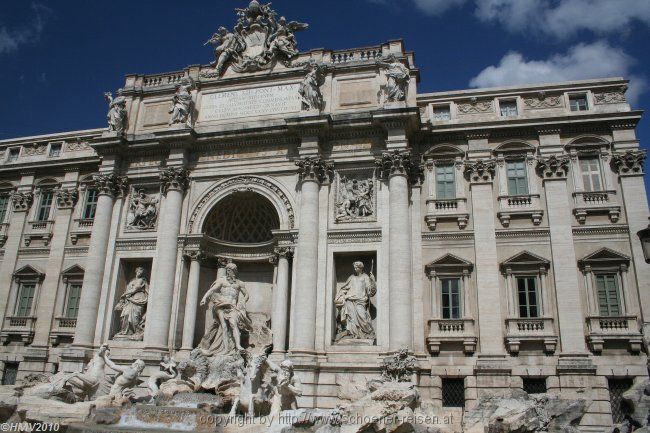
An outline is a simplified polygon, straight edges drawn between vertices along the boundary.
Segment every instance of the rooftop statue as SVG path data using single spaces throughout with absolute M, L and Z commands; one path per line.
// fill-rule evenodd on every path
M 107 114 L 108 132 L 113 132 L 121 136 L 126 131 L 127 125 L 127 120 L 126 99 L 121 94 L 121 88 L 118 92 L 118 96 L 114 97 L 111 92 L 104 93 L 104 96 L 109 105 L 109 110 Z

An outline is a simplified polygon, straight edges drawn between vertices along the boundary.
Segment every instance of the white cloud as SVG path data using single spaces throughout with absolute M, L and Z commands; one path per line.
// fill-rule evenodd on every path
M 562 81 L 620 76 L 630 79 L 630 83 L 627 96 L 631 103 L 635 104 L 639 97 L 647 88 L 646 78 L 633 75 L 630 71 L 637 61 L 622 50 L 611 46 L 605 40 L 589 44 L 579 44 L 572 47 L 565 54 L 555 54 L 544 60 L 527 60 L 521 53 L 513 52 L 506 54 L 500 61 L 498 65 L 486 67 L 468 83 L 472 87 L 490 87 L 523 84 L 546 83 Z
M 33 43 L 39 40 L 44 28 L 45 21 L 51 13 L 51 10 L 42 4 L 34 3 L 31 6 L 34 16 L 30 23 L 20 28 L 11 30 L 4 26 L 0 27 L 0 54 L 11 52 L 16 50 L 22 45 L 29 43 Z

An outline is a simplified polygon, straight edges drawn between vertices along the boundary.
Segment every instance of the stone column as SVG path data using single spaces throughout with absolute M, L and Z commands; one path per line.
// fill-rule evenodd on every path
M 465 172 L 470 184 L 473 214 L 474 227 L 477 285 L 477 298 L 481 355 L 504 355 L 504 320 L 502 316 L 500 278 L 496 240 L 495 213 L 493 191 L 493 182 L 496 166 L 495 160 L 489 160 L 466 161 Z
M 77 172 L 70 172 L 66 174 L 69 183 L 64 185 L 55 191 L 57 208 L 50 248 L 50 254 L 47 261 L 44 281 L 39 293 L 39 300 L 36 313 L 37 320 L 35 326 L 35 334 L 32 346 L 48 346 L 52 321 L 55 314 L 55 302 L 60 283 L 60 274 L 64 257 L 64 250 L 70 226 L 72 213 L 77 202 L 78 194 L 76 183 Z
M 75 346 L 88 348 L 92 347 L 95 334 L 95 324 L 97 320 L 100 297 L 107 253 L 108 242 L 110 233 L 113 208 L 116 196 L 121 195 L 126 187 L 126 178 L 117 176 L 113 174 L 100 174 L 94 176 L 95 186 L 98 191 L 98 198 L 88 252 L 86 259 L 80 302 L 74 341 Z
M 377 163 L 378 170 L 383 178 L 388 179 L 389 197 L 389 331 L 389 351 L 397 351 L 403 348 L 412 349 L 413 344 L 411 264 L 412 257 L 411 250 L 411 224 L 409 210 L 409 180 L 419 171 L 412 165 L 410 151 L 398 150 L 390 152 L 385 152 Z
M 161 189 L 165 197 L 163 215 L 158 227 L 157 246 L 157 253 L 155 266 L 156 272 L 152 281 L 148 303 L 144 337 L 145 348 L 157 350 L 167 350 L 172 308 L 173 294 L 178 254 L 178 238 L 180 231 L 183 198 L 188 182 L 188 173 L 184 168 L 170 167 L 160 171 Z
M 182 339 L 182 350 L 192 350 L 194 347 L 195 328 L 199 298 L 199 290 L 201 267 L 201 262 L 205 256 L 200 250 L 191 250 L 185 252 L 185 256 L 190 262 L 190 267 L 189 271 L 184 313 L 184 317 Z
M 538 168 L 544 180 L 544 187 L 547 205 L 555 283 L 559 328 L 559 332 L 562 354 L 583 354 L 587 352 L 585 340 L 584 323 L 585 318 L 580 293 L 577 263 L 572 230 L 571 204 L 568 202 L 567 177 L 570 161 L 567 156 L 551 156 L 547 158 L 538 158 Z
M 273 334 L 273 352 L 282 353 L 286 352 L 287 346 L 287 337 L 289 306 L 289 260 L 293 253 L 292 247 L 279 247 L 274 250 L 276 255 L 274 258 L 277 264 L 276 286 L 273 292 L 271 325 Z
M 296 162 L 299 169 L 299 178 L 301 183 L 299 232 L 296 250 L 297 269 L 293 333 L 290 350 L 296 353 L 314 354 L 315 347 L 317 284 L 318 260 L 319 218 L 319 192 L 321 183 L 329 179 L 333 171 L 331 164 L 326 163 L 317 157 L 306 157 Z

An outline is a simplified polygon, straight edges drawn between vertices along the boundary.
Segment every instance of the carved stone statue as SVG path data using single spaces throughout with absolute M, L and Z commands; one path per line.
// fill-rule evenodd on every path
M 384 359 L 382 369 L 382 380 L 386 382 L 406 382 L 411 381 L 413 373 L 415 372 L 417 362 L 415 357 L 411 356 L 407 348 L 402 348 L 394 355 Z
M 148 296 L 149 284 L 146 277 L 144 268 L 138 267 L 135 271 L 135 277 L 130 281 L 115 308 L 116 311 L 120 311 L 120 331 L 112 338 L 116 339 L 137 340 L 142 340 L 143 337 Z
M 218 30 L 204 45 L 211 44 L 214 48 L 215 61 L 211 64 L 215 65 L 215 71 L 217 75 L 221 75 L 223 73 L 226 63 L 233 58 L 238 56 L 245 48 L 245 44 L 241 38 L 237 35 L 228 31 L 225 27 L 221 26 Z
M 280 54 L 289 59 L 293 58 L 299 53 L 297 49 L 297 43 L 293 32 L 306 29 L 308 26 L 307 24 L 294 21 L 287 23 L 285 17 L 281 17 L 278 21 L 276 31 L 269 37 L 270 45 L 266 53 L 267 57 L 272 57 L 275 55 Z
M 375 62 L 380 68 L 384 69 L 387 80 L 385 91 L 386 102 L 390 102 L 405 101 L 407 95 L 408 87 L 410 80 L 410 73 L 408 68 L 403 64 L 397 60 L 393 54 L 389 54 L 384 60 L 380 59 Z
M 112 398 L 117 400 L 124 399 L 131 399 L 133 396 L 134 388 L 138 386 L 139 382 L 139 377 L 144 369 L 145 365 L 144 361 L 138 359 L 133 362 L 130 366 L 124 367 L 116 365 L 109 357 L 110 352 L 108 350 L 104 352 L 104 359 L 107 366 L 118 373 L 108 395 Z
M 171 115 L 169 123 L 170 125 L 175 124 L 184 124 L 190 128 L 192 125 L 192 119 L 193 101 L 191 92 L 194 86 L 192 79 L 187 77 L 182 80 L 180 85 L 177 86 L 175 95 L 172 100 L 172 104 L 169 111 Z
M 240 413 L 253 417 L 262 413 L 262 407 L 268 403 L 268 398 L 267 391 L 264 386 L 264 376 L 269 366 L 266 353 L 261 353 L 249 359 L 247 368 L 242 371 L 240 375 L 240 383 L 239 394 L 236 398 L 231 408 L 230 415 L 235 416 Z
M 348 278 L 344 285 L 339 288 L 334 301 L 338 311 L 338 332 L 335 340 L 350 339 L 375 339 L 375 334 L 369 309 L 369 304 L 370 298 L 376 294 L 376 281 L 371 269 L 370 276 L 364 272 L 364 266 L 362 262 L 358 261 L 353 264 L 354 270 L 354 274 Z
M 165 355 L 164 359 L 160 364 L 161 370 L 152 374 L 149 378 L 147 382 L 148 387 L 153 397 L 157 396 L 159 392 L 161 384 L 169 380 L 175 379 L 178 375 L 177 364 L 175 360 L 168 355 Z
M 374 184 L 372 179 L 362 180 L 341 177 L 337 193 L 336 214 L 336 222 L 368 217 L 374 215 Z
M 134 193 L 129 204 L 130 210 L 129 220 L 126 225 L 130 228 L 143 230 L 156 228 L 155 226 L 157 219 L 157 207 L 158 199 L 147 195 L 144 191 L 141 189 Z
M 271 408 L 269 416 L 274 417 L 280 414 L 284 410 L 294 410 L 298 408 L 297 403 L 297 397 L 302 395 L 302 391 L 300 381 L 294 376 L 293 363 L 290 359 L 286 359 L 278 366 L 269 360 L 267 362 L 270 368 L 276 375 L 276 382 L 273 389 L 273 394 L 271 402 Z
M 105 98 L 109 104 L 109 110 L 107 115 L 108 127 L 108 131 L 117 133 L 119 135 L 123 134 L 126 130 L 127 122 L 126 99 L 120 95 L 120 91 L 118 91 L 118 96 L 114 98 L 111 92 L 107 92 L 104 94 Z
M 199 304 L 204 306 L 208 301 L 214 318 L 214 323 L 207 331 L 199 345 L 206 355 L 223 355 L 243 350 L 241 343 L 241 332 L 252 330 L 252 324 L 245 307 L 249 297 L 243 282 L 237 279 L 237 266 L 233 263 L 227 263 L 226 268 L 226 275 L 215 280 Z
M 324 84 L 325 80 L 326 65 L 313 61 L 306 64 L 306 69 L 309 71 L 300 84 L 299 92 L 301 96 L 303 110 L 315 110 L 322 111 L 324 108 L 324 102 L 320 87 Z

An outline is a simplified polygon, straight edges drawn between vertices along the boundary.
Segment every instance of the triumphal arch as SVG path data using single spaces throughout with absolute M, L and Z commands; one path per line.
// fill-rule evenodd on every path
M 154 75 L 127 75 L 122 89 L 107 94 L 107 127 L 0 141 L 0 364 L 3 374 L 2 401 L 9 417 L 77 423 L 114 423 L 118 429 L 187 425 L 208 431 L 215 416 L 310 414 L 310 422 L 287 421 L 293 429 L 363 431 L 569 431 L 603 431 L 629 416 L 645 426 L 649 398 L 644 394 L 650 312 L 650 271 L 637 233 L 648 226 L 648 207 L 643 179 L 645 155 L 634 133 L 642 114 L 626 102 L 626 79 L 614 78 L 526 86 L 418 93 L 419 69 L 401 39 L 359 49 L 299 51 L 297 41 L 309 25 L 283 17 L 269 5 L 253 1 L 206 41 L 206 64 Z

